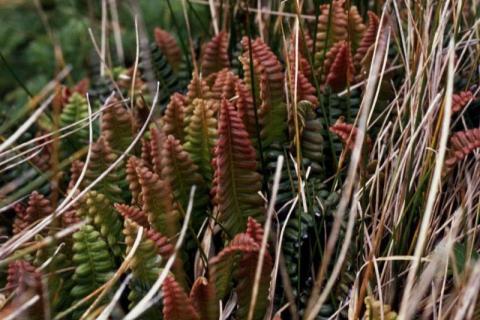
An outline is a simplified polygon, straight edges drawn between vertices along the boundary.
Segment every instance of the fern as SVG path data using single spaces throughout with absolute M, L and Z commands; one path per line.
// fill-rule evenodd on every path
M 147 167 L 137 167 L 137 172 L 142 190 L 143 210 L 147 213 L 149 222 L 153 228 L 162 234 L 170 238 L 174 237 L 179 230 L 179 214 L 173 203 L 173 196 L 171 192 L 170 185 L 166 182 L 160 179 L 158 175 L 152 172 Z
M 75 271 L 72 279 L 75 284 L 70 293 L 74 300 L 79 301 L 91 293 L 109 280 L 113 274 L 114 267 L 114 263 L 108 250 L 108 245 L 102 238 L 99 232 L 95 230 L 93 226 L 87 224 L 73 235 L 73 250 L 74 254 L 72 259 L 75 266 Z M 77 310 L 74 314 L 74 318 L 78 318 L 82 310 Z M 83 308 L 87 308 L 84 304 Z
M 60 116 L 60 126 L 65 127 L 73 124 L 81 120 L 88 118 L 88 107 L 87 102 L 85 97 L 75 92 L 70 97 L 67 104 L 64 107 Z M 63 143 L 62 148 L 66 148 L 68 150 L 73 151 L 77 150 L 88 143 L 89 132 L 87 127 L 80 129 L 70 136 L 66 137 L 65 143 Z M 77 129 L 82 124 L 78 124 L 73 128 Z
M 20 205 L 15 207 L 16 215 L 15 219 L 13 223 L 13 233 L 18 234 L 29 226 L 36 221 L 47 216 L 53 212 L 50 201 L 41 194 L 34 190 L 30 195 L 28 202 L 28 206 L 25 208 Z
M 130 290 L 128 297 L 130 303 L 129 307 L 133 308 L 141 299 L 145 295 L 156 280 L 160 271 L 160 264 L 161 258 L 157 254 L 154 242 L 151 240 L 144 234 L 137 250 L 134 254 L 129 266 L 132 274 L 132 279 L 129 284 Z M 127 217 L 125 220 L 123 232 L 125 239 L 127 249 L 126 254 L 132 249 L 138 230 L 138 225 Z M 161 314 L 160 310 L 154 307 L 152 307 L 143 314 L 142 319 L 152 319 L 159 318 Z
M 230 63 L 228 53 L 228 35 L 226 32 L 222 31 L 215 36 L 203 47 L 201 60 L 202 74 L 206 77 L 215 73 L 223 69 L 224 68 L 228 68 Z
M 193 307 L 191 303 L 190 299 L 184 291 L 172 276 L 168 276 L 165 280 L 163 284 L 163 315 L 165 320 L 201 320 L 197 312 Z
M 175 93 L 170 97 L 170 101 L 166 108 L 164 116 L 162 118 L 162 128 L 166 135 L 172 135 L 183 143 L 185 137 L 184 124 L 185 110 L 187 101 L 186 97 L 178 93 Z
M 102 134 L 105 140 L 112 149 L 116 151 L 123 152 L 132 142 L 135 132 L 134 120 L 131 112 L 124 107 L 120 101 L 113 97 L 114 98 L 108 100 L 106 109 L 103 111 L 101 124 Z
M 122 222 L 118 215 L 115 211 L 109 199 L 105 195 L 91 190 L 85 197 L 81 206 L 77 211 L 77 215 L 87 220 L 88 223 L 96 227 L 106 241 L 110 249 L 114 254 L 115 256 L 120 257 L 124 250 L 121 245 L 123 241 L 122 230 Z
M 85 177 L 81 185 L 85 187 L 91 184 L 96 178 L 102 174 L 114 163 L 117 158 L 104 138 L 100 137 L 91 147 L 91 158 L 86 171 Z M 114 202 L 121 202 L 121 189 L 119 186 L 119 182 L 121 181 L 121 177 L 118 171 L 112 170 L 105 178 L 101 180 L 94 186 L 93 190 L 100 192 Z
M 186 212 L 191 188 L 194 184 L 197 188 L 193 202 L 194 208 L 192 219 L 192 224 L 196 230 L 202 223 L 206 216 L 205 212 L 209 201 L 208 192 L 205 187 L 205 183 L 202 177 L 198 172 L 198 167 L 192 161 L 188 153 L 184 151 L 179 141 L 170 135 L 166 138 L 162 153 L 162 177 L 172 188 L 173 195 L 180 205 L 183 212 Z
M 244 126 L 232 105 L 228 101 L 223 100 L 220 113 L 218 139 L 215 149 L 215 158 L 213 162 L 215 170 L 214 186 L 212 192 L 219 214 L 219 219 L 226 231 L 232 236 L 242 231 L 249 216 L 263 221 L 264 209 L 263 199 L 257 193 L 261 188 L 261 177 L 256 171 L 256 154 Z
M 159 49 L 163 53 L 174 70 L 177 71 L 180 65 L 181 61 L 181 51 L 175 39 L 171 34 L 164 30 L 158 27 L 154 28 L 154 34 L 155 42 Z
M 277 58 L 266 44 L 261 39 L 257 39 L 251 43 L 251 51 L 248 37 L 243 37 L 242 42 L 244 52 L 242 58 L 246 84 L 251 88 L 255 88 L 254 92 L 261 104 L 259 108 L 259 115 L 262 127 L 261 133 L 262 143 L 266 148 L 274 142 L 279 143 L 283 142 L 285 138 L 287 111 L 284 98 L 284 77 L 281 65 Z M 252 61 L 254 74 L 251 74 L 250 65 L 250 52 L 254 61 Z
M 212 181 L 213 171 L 211 164 L 213 147 L 217 138 L 217 122 L 215 117 L 215 113 L 213 109 L 213 105 L 205 100 L 197 99 L 192 102 L 193 108 L 193 113 L 186 129 L 187 134 L 185 140 L 184 149 L 189 153 L 192 160 L 199 168 L 199 172 L 208 184 Z

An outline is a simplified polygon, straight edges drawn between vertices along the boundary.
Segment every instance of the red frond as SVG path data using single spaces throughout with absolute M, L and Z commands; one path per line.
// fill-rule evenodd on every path
M 200 78 L 201 77 L 197 74 L 199 73 L 194 72 L 192 76 L 192 79 L 187 88 L 187 105 L 191 105 L 194 99 L 198 98 L 202 98 L 202 99 L 206 98 L 209 93 L 210 89 L 205 80 Z M 191 114 L 187 110 L 187 115 Z
M 359 129 L 353 126 L 352 124 L 344 123 L 342 119 L 338 119 L 335 124 L 330 127 L 330 131 L 338 136 L 345 146 L 346 150 L 352 150 L 354 146 Z M 366 137 L 367 146 L 371 144 L 371 139 L 367 136 Z
M 200 316 L 194 308 L 190 300 L 190 299 L 182 288 L 175 280 L 172 276 L 167 276 L 163 284 L 163 315 L 165 320 L 199 320 Z
M 148 229 L 146 233 L 146 235 L 155 245 L 156 250 L 157 248 L 157 254 L 165 258 L 169 257 L 173 254 L 174 250 L 174 246 L 171 244 L 169 239 L 158 232 L 152 229 Z
M 187 102 L 187 98 L 183 95 L 179 93 L 175 93 L 170 97 L 170 101 L 166 108 L 165 113 L 162 119 L 162 127 L 165 135 L 172 135 L 176 138 L 183 142 L 185 134 L 184 131 L 184 122 L 185 110 Z
M 451 169 L 459 162 L 463 160 L 471 153 L 478 148 L 480 148 L 480 128 L 476 128 L 463 131 L 455 132 L 450 139 L 450 150 L 449 155 L 445 162 L 447 169 Z
M 250 217 L 248 217 L 247 224 L 246 234 L 250 236 L 258 245 L 262 245 L 261 244 L 263 238 L 264 232 L 262 225 L 255 220 L 254 218 Z
M 460 111 L 469 103 L 474 99 L 474 97 L 473 93 L 469 90 L 465 91 L 463 91 L 452 95 L 452 113 L 456 113 Z
M 284 77 L 283 68 L 278 59 L 268 46 L 260 39 L 258 38 L 251 42 L 251 54 L 253 59 L 255 86 L 255 96 L 258 97 L 261 104 L 259 108 L 259 117 L 262 128 L 261 135 L 265 146 L 269 146 L 272 142 L 282 142 L 285 136 L 287 113 L 284 96 Z M 248 87 L 252 90 L 252 76 L 250 68 L 250 55 L 249 40 L 247 36 L 242 39 L 243 54 L 241 59 L 245 75 L 245 80 Z
M 228 101 L 223 100 L 220 114 L 217 144 L 215 148 L 215 160 L 213 164 L 215 172 L 214 185 L 213 192 L 214 196 L 214 200 L 219 212 L 219 219 L 224 227 L 232 236 L 244 230 L 247 221 L 247 217 L 252 216 L 262 220 L 264 212 L 263 201 L 257 192 L 261 189 L 261 177 L 256 171 L 256 152 L 253 147 L 245 128 L 236 111 Z
M 140 167 L 136 169 L 142 189 L 143 210 L 147 213 L 150 225 L 156 230 L 169 237 L 174 237 L 179 230 L 179 214 L 173 204 L 173 196 L 171 190 L 170 185 L 161 179 L 157 174 L 152 172 L 147 167 Z
M 124 219 L 128 218 L 129 219 L 137 224 L 142 227 L 147 228 L 149 227 L 148 218 L 146 213 L 140 209 L 136 207 L 127 205 L 125 204 L 118 204 L 118 203 L 114 205 L 115 209 L 121 214 Z
M 144 165 L 150 168 L 153 168 L 152 150 L 150 138 L 145 137 L 141 139 L 141 160 L 143 161 L 143 165 Z
M 102 113 L 101 127 L 102 135 L 105 139 L 111 148 L 118 151 L 122 151 L 126 149 L 133 139 L 134 133 L 134 119 L 130 111 L 126 109 L 120 101 L 117 98 L 113 97 L 108 100 L 108 104 Z
M 356 66 L 360 65 L 362 60 L 366 55 L 370 47 L 375 43 L 376 37 L 379 27 L 379 19 L 375 13 L 368 11 L 369 20 L 368 25 L 366 30 L 363 34 L 362 38 L 354 56 L 354 62 Z
M 354 68 L 353 64 L 349 44 L 345 41 L 340 41 L 332 47 L 326 56 L 325 63 L 325 69 L 326 78 L 325 83 L 328 85 L 336 92 L 340 91 L 345 88 L 348 84 L 352 82 L 354 73 Z
M 69 191 L 70 190 L 74 187 L 78 180 L 80 176 L 84 166 L 84 162 L 83 162 L 79 160 L 74 160 L 71 165 L 70 170 L 70 179 L 68 187 Z
M 222 97 L 228 100 L 235 96 L 235 87 L 237 83 L 240 79 L 230 70 L 225 68 L 218 72 L 216 79 L 211 89 L 209 97 L 211 99 L 221 101 Z
M 130 191 L 132 195 L 132 204 L 142 205 L 143 202 L 141 198 L 141 188 L 136 169 L 142 166 L 141 160 L 134 156 L 132 156 L 127 160 L 126 171 L 126 178 L 128 182 Z
M 181 51 L 175 39 L 171 34 L 166 31 L 158 27 L 154 29 L 154 33 L 155 41 L 158 47 L 166 57 L 170 65 L 175 69 L 179 67 L 181 60 Z
M 151 145 L 151 155 L 153 167 L 153 171 L 158 175 L 160 176 L 161 174 L 162 167 L 161 163 L 162 159 L 161 153 L 166 136 L 165 135 L 163 131 L 156 128 L 157 127 L 152 127 L 150 131 L 150 135 L 151 137 L 150 141 Z
M 347 40 L 348 36 L 348 17 L 344 9 L 344 0 L 334 0 L 332 3 L 332 9 L 330 14 L 330 4 L 325 4 L 320 7 L 321 12 L 318 18 L 315 55 L 315 65 L 318 69 L 323 63 L 325 50 L 328 51 L 336 43 L 343 40 Z
M 202 75 L 206 77 L 214 73 L 219 71 L 224 68 L 228 68 L 230 64 L 229 60 L 228 51 L 228 35 L 226 32 L 222 31 L 215 36 L 203 47 L 201 59 Z
M 252 95 L 250 91 L 241 79 L 235 84 L 235 92 L 236 98 L 233 102 L 238 114 L 242 121 L 251 139 L 255 140 L 257 136 L 255 118 L 255 113 Z
M 18 311 L 22 307 L 26 307 L 26 303 L 36 295 L 40 297 L 34 304 L 29 306 L 20 312 L 15 319 L 39 319 L 50 318 L 48 310 L 45 307 L 45 300 L 46 296 L 44 293 L 42 281 L 42 273 L 28 262 L 20 259 L 9 264 L 8 269 L 7 284 L 6 288 L 11 292 L 15 291 L 15 294 L 11 302 L 7 307 L 2 309 L 0 316 L 3 319 L 9 313 L 14 310 Z
M 38 191 L 33 191 L 30 196 L 26 210 L 18 211 L 13 224 L 13 233 L 17 234 L 26 229 L 29 225 L 38 220 L 47 216 L 53 212 L 53 208 L 52 208 L 49 200 L 42 195 L 37 192 Z
M 28 277 L 37 277 L 37 272 L 35 267 L 28 262 L 24 260 L 18 260 L 8 264 L 7 275 L 7 284 L 4 288 L 12 292 L 18 287 L 32 280 Z
M 82 221 L 80 217 L 76 214 L 76 210 L 74 209 L 70 210 L 69 210 L 63 213 L 61 217 L 62 221 L 62 226 L 64 227 L 71 226 Z
M 286 75 L 290 81 L 290 91 L 293 98 L 295 91 L 295 82 L 297 85 L 296 91 L 297 95 L 297 102 L 304 100 L 308 101 L 316 108 L 318 105 L 318 101 L 315 88 L 308 79 L 306 75 L 303 73 L 301 68 L 298 68 L 297 81 L 295 81 L 295 60 L 293 57 L 293 61 L 290 62 L 290 75 Z
M 190 298 L 192 303 L 194 307 L 199 313 L 200 319 L 205 320 L 217 320 L 219 311 L 218 304 L 218 300 L 216 299 L 215 290 L 214 286 L 204 277 L 198 277 L 193 284 L 190 293 Z

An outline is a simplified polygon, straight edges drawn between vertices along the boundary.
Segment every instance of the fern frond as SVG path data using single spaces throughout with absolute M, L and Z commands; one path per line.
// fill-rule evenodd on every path
M 213 108 L 213 104 L 202 99 L 195 99 L 192 104 L 193 108 L 192 116 L 186 129 L 186 134 L 184 149 L 189 153 L 192 160 L 199 168 L 200 173 L 204 179 L 208 184 L 212 180 L 213 172 L 211 163 L 213 150 L 217 136 L 217 122 Z
M 115 255 L 115 256 L 120 257 L 123 252 L 121 245 L 123 241 L 122 230 L 122 222 L 118 215 L 115 211 L 112 204 L 108 198 L 104 195 L 95 191 L 89 191 L 86 195 L 76 214 L 85 219 L 98 230 L 106 241 L 109 247 Z
M 150 168 L 154 168 L 153 167 L 152 148 L 150 138 L 144 136 L 141 140 L 141 153 L 140 157 L 143 162 L 143 164 Z
M 207 99 L 210 89 L 205 79 L 201 78 L 198 73 L 193 72 L 192 79 L 188 86 L 187 91 L 187 105 L 188 105 L 186 113 L 186 118 L 188 121 L 188 117 L 191 116 L 191 105 L 195 99 Z
M 296 73 L 295 66 L 295 60 L 290 61 L 290 74 L 286 76 L 289 84 L 290 94 L 294 98 L 295 90 L 295 83 L 296 85 L 296 90 L 297 98 L 296 96 L 297 101 L 308 100 L 314 107 L 318 106 L 318 102 L 317 93 L 315 87 L 311 83 L 307 77 L 303 72 L 300 66 L 297 71 L 297 79 L 295 80 Z
M 127 205 L 125 204 L 118 204 L 118 203 L 114 205 L 115 209 L 121 214 L 124 219 L 128 219 L 145 228 L 149 228 L 148 218 L 146 213 L 140 209 L 136 207 Z
M 73 235 L 73 250 L 74 254 L 72 259 L 75 266 L 75 271 L 73 276 L 73 280 L 75 284 L 70 293 L 73 299 L 77 301 L 87 296 L 110 279 L 113 273 L 115 267 L 106 242 L 102 238 L 99 232 L 95 230 L 93 226 L 89 225 L 85 225 Z M 77 314 L 82 312 L 77 310 Z
M 205 277 L 198 277 L 193 284 L 190 293 L 190 299 L 195 310 L 197 310 L 201 320 L 217 320 L 219 316 L 218 300 L 216 299 L 215 290 L 211 282 L 210 284 Z
M 179 203 L 183 211 L 186 212 L 191 188 L 194 184 L 197 188 L 193 202 L 194 207 L 192 217 L 192 224 L 196 230 L 206 217 L 205 211 L 209 201 L 208 191 L 205 187 L 205 181 L 198 172 L 198 167 L 194 164 L 189 155 L 183 148 L 179 141 L 175 139 L 172 135 L 169 135 L 165 141 L 162 153 L 162 170 L 161 174 L 163 179 L 171 186 L 175 200 Z
M 460 92 L 457 93 L 452 95 L 452 112 L 455 113 L 459 112 L 468 104 L 474 99 L 474 97 L 473 93 L 469 90 Z
M 476 128 L 463 131 L 455 132 L 450 139 L 450 150 L 448 156 L 445 161 L 447 171 L 452 169 L 458 163 L 462 161 L 471 153 L 476 149 L 480 148 L 480 128 Z
M 156 280 L 161 270 L 160 265 L 161 259 L 157 252 L 154 242 L 151 240 L 144 234 L 140 243 L 130 262 L 129 267 L 132 273 L 132 279 L 129 284 L 130 290 L 128 297 L 129 301 L 130 301 L 129 308 L 131 308 L 137 304 L 146 294 Z M 136 238 L 138 230 L 138 225 L 130 219 L 126 218 L 124 224 L 123 235 L 124 233 L 127 250 L 126 255 L 131 250 Z M 161 317 L 161 312 L 159 308 L 153 307 L 144 313 L 142 319 L 156 319 Z
M 117 157 L 113 152 L 108 144 L 101 136 L 91 147 L 91 158 L 83 181 L 82 182 L 82 187 L 86 187 L 90 184 L 113 164 Z M 96 184 L 93 189 L 105 195 L 113 202 L 122 202 L 120 197 L 121 191 L 119 184 L 121 179 L 117 171 L 113 170 L 103 179 Z
M 42 281 L 42 273 L 28 262 L 20 259 L 9 264 L 8 269 L 7 286 L 5 288 L 12 292 L 15 291 L 13 298 L 9 305 L 6 306 L 4 310 L 8 308 L 19 310 L 26 303 L 36 295 L 40 298 L 32 305 L 28 307 L 17 315 L 16 319 L 27 319 L 40 320 L 50 317 L 48 309 L 44 309 L 45 297 Z
M 161 51 L 157 45 L 152 45 L 150 55 L 152 63 L 152 67 L 155 78 L 160 84 L 161 91 L 159 100 L 162 105 L 166 104 L 168 101 L 168 99 L 172 94 L 180 89 L 179 81 L 173 69 L 164 53 Z M 143 71 L 145 67 L 143 61 L 140 65 L 140 70 Z
M 170 98 L 170 101 L 166 108 L 164 116 L 162 118 L 162 129 L 166 135 L 172 135 L 183 143 L 185 135 L 184 128 L 184 124 L 185 110 L 187 102 L 187 98 L 183 95 L 178 93 L 174 93 Z
M 34 222 L 51 214 L 53 211 L 50 201 L 41 194 L 36 191 L 33 191 L 30 196 L 28 201 L 28 205 L 24 210 L 23 206 L 16 206 L 16 215 L 15 219 L 13 223 L 13 233 L 17 234 L 25 229 Z
M 200 320 L 199 314 L 197 312 L 194 308 L 190 300 L 190 299 L 182 288 L 175 280 L 172 276 L 167 276 L 163 284 L 163 315 L 165 320 Z
M 267 147 L 274 142 L 280 143 L 285 140 L 287 112 L 284 96 L 284 77 L 281 64 L 268 46 L 260 39 L 257 39 L 251 43 L 254 72 L 255 93 L 258 97 L 261 104 L 259 108 L 259 117 L 261 121 L 262 128 L 261 132 L 262 144 Z M 245 36 L 242 40 L 243 51 L 242 60 L 246 84 L 252 90 L 252 76 L 250 71 L 249 52 L 249 39 Z
M 350 124 L 343 122 L 343 119 L 339 118 L 335 124 L 330 127 L 330 131 L 338 136 L 341 140 L 345 146 L 345 149 L 349 150 L 353 149 L 359 129 Z M 370 139 L 367 135 L 365 140 L 367 145 L 372 144 Z
M 157 175 L 161 176 L 162 166 L 161 162 L 162 160 L 162 156 L 161 154 L 163 147 L 164 142 L 166 137 L 164 131 L 155 127 L 150 128 L 150 147 L 153 170 Z
M 164 30 L 158 27 L 154 28 L 154 34 L 155 42 L 158 47 L 166 57 L 169 63 L 174 70 L 178 70 L 181 62 L 181 51 L 175 39 L 171 34 Z
M 102 135 L 110 147 L 115 151 L 123 152 L 129 146 L 133 139 L 135 131 L 134 120 L 130 111 L 126 109 L 120 101 L 114 97 L 108 100 L 108 106 L 104 110 L 102 115 L 101 126 Z
M 258 193 L 261 189 L 261 177 L 256 171 L 256 153 L 249 138 L 245 128 L 237 113 L 228 101 L 223 100 L 220 113 L 218 139 L 215 149 L 215 157 L 213 162 L 215 171 L 214 186 L 212 192 L 214 196 L 214 201 L 219 213 L 219 220 L 230 236 L 232 236 L 244 230 L 249 216 L 253 217 L 263 222 L 264 217 L 264 205 L 263 200 Z
M 70 170 L 70 178 L 68 186 L 68 190 L 74 189 L 73 188 L 77 182 L 80 176 L 84 166 L 84 162 L 83 162 L 79 160 L 74 160 L 71 165 Z
M 88 117 L 88 107 L 87 102 L 85 97 L 75 92 L 69 97 L 68 102 L 64 107 L 61 113 L 60 118 L 60 126 L 65 127 Z M 66 142 L 61 146 L 67 148 L 72 151 L 77 150 L 88 143 L 89 132 L 87 127 L 80 129 L 71 135 L 66 138 Z
M 132 156 L 127 160 L 126 171 L 126 177 L 132 197 L 131 202 L 133 204 L 142 205 L 143 202 L 141 196 L 141 187 L 136 170 L 140 166 L 144 165 L 141 160 L 134 156 Z
M 235 107 L 238 113 L 238 115 L 241 119 L 247 131 L 250 138 L 254 143 L 255 148 L 256 147 L 257 133 L 255 118 L 255 112 L 254 108 L 253 99 L 250 91 L 242 80 L 241 80 L 236 83 L 235 88 L 235 94 L 237 98 L 233 102 Z
M 174 237 L 179 230 L 179 214 L 173 203 L 173 197 L 170 186 L 167 182 L 161 180 L 157 174 L 152 172 L 147 167 L 140 167 L 136 169 L 142 189 L 143 211 L 147 212 L 149 223 L 154 229 L 170 238 Z
M 316 37 L 316 49 L 314 53 L 315 67 L 318 71 L 324 64 L 325 52 L 328 52 L 333 45 L 342 40 L 347 40 L 348 36 L 348 17 L 344 9 L 344 0 L 333 0 L 331 3 L 331 9 L 329 4 L 321 5 L 320 10 L 321 12 L 318 18 L 317 32 Z
M 367 27 L 365 25 L 362 17 L 359 12 L 357 6 L 353 5 L 347 9 L 348 13 L 348 29 L 350 46 L 354 52 L 357 49 L 360 43 L 364 33 Z
M 215 73 L 223 69 L 224 68 L 228 68 L 230 64 L 229 60 L 228 51 L 228 34 L 224 31 L 220 32 L 204 45 L 202 52 L 201 61 L 202 75 L 206 77 Z
M 323 126 L 321 119 L 316 118 L 313 107 L 308 101 L 301 101 L 299 104 L 298 109 L 304 111 L 304 125 L 301 134 L 301 146 L 302 158 L 310 160 L 310 165 L 314 174 L 323 174 L 324 170 L 324 139 L 322 134 Z
M 210 91 L 209 98 L 216 100 L 220 103 L 223 97 L 228 100 L 235 96 L 235 87 L 237 83 L 240 79 L 233 72 L 226 68 L 219 71 L 216 76 L 215 81 L 212 86 Z
M 362 59 L 366 56 L 367 52 L 371 46 L 375 43 L 376 37 L 379 27 L 379 19 L 375 13 L 368 11 L 368 15 L 369 19 L 367 28 L 364 33 L 354 56 L 354 64 L 358 67 L 361 63 Z
M 354 68 L 351 54 L 350 47 L 346 41 L 340 41 L 333 46 L 328 52 L 325 58 L 325 65 L 324 69 L 326 77 L 325 80 L 325 84 L 332 88 L 334 92 L 340 91 L 353 81 L 354 72 Z

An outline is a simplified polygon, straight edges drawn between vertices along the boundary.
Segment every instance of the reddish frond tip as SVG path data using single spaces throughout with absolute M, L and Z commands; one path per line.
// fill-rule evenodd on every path
M 214 83 L 211 89 L 211 94 L 210 92 L 209 98 L 220 101 L 223 98 L 230 99 L 235 96 L 235 85 L 241 80 L 230 70 L 226 68 L 218 72 Z
M 165 133 L 161 130 L 158 129 L 154 127 L 152 127 L 150 131 L 151 139 L 151 156 L 154 172 L 160 176 L 162 168 L 161 163 L 162 158 L 161 153 L 165 139 Z
M 474 97 L 473 93 L 469 90 L 465 91 L 463 91 L 452 95 L 452 113 L 456 113 L 460 111 L 469 103 L 474 99 Z
M 36 286 L 41 285 L 40 273 L 36 269 L 35 267 L 28 262 L 24 260 L 18 260 L 13 262 L 9 263 L 7 273 L 7 283 L 5 287 L 8 291 L 13 292 L 17 288 L 21 289 L 27 286 Z
M 15 219 L 13 225 L 13 233 L 17 234 L 25 229 L 34 222 L 51 214 L 53 211 L 50 201 L 41 194 L 34 190 L 29 197 L 28 205 L 24 211 L 18 211 Z
M 166 135 L 173 135 L 178 139 L 183 142 L 185 134 L 184 131 L 184 124 L 185 110 L 187 102 L 187 97 L 179 93 L 174 93 L 171 97 L 169 102 L 166 108 L 165 113 L 162 119 L 162 128 Z
M 178 68 L 181 61 L 181 52 L 176 40 L 171 34 L 164 30 L 160 28 L 156 27 L 154 30 L 154 35 L 155 41 L 158 47 L 166 57 L 171 66 L 175 69 Z
M 247 221 L 247 225 L 246 234 L 249 236 L 259 245 L 261 244 L 264 234 L 264 230 L 261 224 L 257 222 L 254 218 L 250 217 L 248 217 Z
M 140 159 L 132 155 L 128 160 L 126 166 L 126 176 L 132 196 L 132 203 L 141 205 L 143 203 L 141 197 L 141 187 L 136 169 L 144 165 Z
M 173 254 L 174 250 L 174 246 L 173 246 L 168 238 L 164 236 L 160 233 L 155 230 L 151 229 L 148 229 L 146 233 L 147 237 L 154 242 L 158 254 L 163 257 L 166 258 L 170 257 Z
M 350 83 L 353 81 L 354 69 L 353 63 L 350 50 L 350 47 L 346 41 L 340 41 L 331 48 L 328 52 L 326 56 L 325 63 L 325 74 L 327 75 L 325 83 L 332 88 L 335 92 L 337 92 L 343 89 Z
M 352 124 L 344 123 L 342 119 L 338 119 L 336 123 L 329 128 L 331 132 L 337 135 L 344 144 L 347 150 L 352 150 L 354 146 L 358 133 L 359 129 L 353 126 Z M 366 136 L 366 142 L 370 147 L 371 141 L 369 136 Z
M 363 35 L 358 48 L 354 57 L 355 65 L 360 66 L 362 59 L 366 56 L 367 52 L 371 46 L 375 43 L 376 37 L 379 27 L 379 20 L 378 16 L 374 13 L 368 10 L 369 19 L 367 28 Z
M 449 155 L 445 162 L 447 169 L 447 171 L 453 168 L 456 164 L 464 159 L 471 153 L 478 148 L 480 148 L 480 128 L 476 128 L 463 131 L 456 132 L 450 139 L 450 150 Z
M 147 228 L 149 227 L 148 218 L 145 212 L 138 208 L 133 206 L 128 206 L 130 205 L 116 203 L 114 206 L 117 211 L 121 214 L 123 218 L 127 218 L 138 224 L 140 226 Z
M 200 318 L 197 312 L 194 308 L 189 298 L 182 288 L 175 280 L 172 276 L 167 276 L 163 284 L 163 315 L 165 320 L 199 320 Z
M 70 179 L 68 187 L 69 190 L 73 189 L 73 188 L 77 182 L 80 176 L 84 166 L 85 165 L 82 161 L 77 159 L 72 162 L 70 169 Z
M 229 60 L 228 51 L 228 35 L 224 30 L 212 38 L 203 48 L 202 56 L 201 58 L 202 74 L 206 77 L 214 73 L 219 71 L 224 68 L 228 68 L 230 64 Z

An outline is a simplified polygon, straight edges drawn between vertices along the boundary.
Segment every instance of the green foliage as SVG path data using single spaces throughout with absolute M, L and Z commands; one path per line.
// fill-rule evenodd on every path
M 100 233 L 95 230 L 93 226 L 87 224 L 73 235 L 73 250 L 74 254 L 72 259 L 75 266 L 75 271 L 72 279 L 75 284 L 70 293 L 73 299 L 78 301 L 87 296 L 110 279 L 114 270 L 114 262 L 108 250 L 108 245 L 102 238 Z
M 60 125 L 62 128 L 71 125 L 80 121 L 84 120 L 83 122 L 76 124 L 73 128 L 77 129 L 84 125 L 88 123 L 86 119 L 88 119 L 88 107 L 87 103 L 86 98 L 82 96 L 78 93 L 73 93 L 68 102 L 64 107 L 60 116 Z M 71 152 L 80 148 L 88 143 L 89 133 L 88 126 L 77 131 L 73 134 L 67 137 L 64 141 L 62 148 L 65 148 Z

